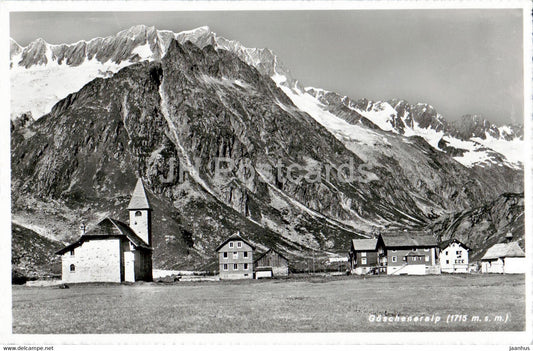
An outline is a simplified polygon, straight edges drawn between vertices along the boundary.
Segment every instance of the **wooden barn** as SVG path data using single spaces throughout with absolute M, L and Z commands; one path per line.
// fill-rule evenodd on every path
M 272 249 L 269 249 L 255 260 L 254 265 L 255 277 L 256 279 L 270 277 L 284 277 L 288 276 L 289 272 L 288 259 L 278 252 Z
M 365 239 L 352 239 L 349 256 L 350 270 L 352 274 L 366 274 L 370 272 L 378 273 L 382 273 L 386 272 L 386 258 L 384 242 L 380 234 L 377 238 Z

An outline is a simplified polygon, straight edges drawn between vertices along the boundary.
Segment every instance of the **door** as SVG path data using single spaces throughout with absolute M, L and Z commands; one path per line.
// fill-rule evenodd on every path
M 124 280 L 127 282 L 135 282 L 135 270 L 134 253 L 130 251 L 125 251 L 124 254 L 124 272 L 125 270 Z

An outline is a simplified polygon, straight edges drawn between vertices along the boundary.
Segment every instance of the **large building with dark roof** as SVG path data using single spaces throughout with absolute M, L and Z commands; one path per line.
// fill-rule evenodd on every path
M 85 225 L 80 226 L 81 236 L 77 241 L 63 248 L 56 253 L 62 257 L 62 280 L 66 283 L 97 282 L 121 282 L 152 281 L 152 257 L 151 208 L 141 178 L 137 183 L 128 207 L 130 221 L 129 225 L 112 218 L 105 218 L 89 230 L 85 232 Z
M 409 232 L 404 231 L 397 233 L 381 234 L 375 238 L 363 239 L 356 239 L 352 240 L 349 254 L 350 270 L 352 274 L 376 274 L 385 273 L 389 275 L 411 275 L 440 274 L 441 270 L 438 264 L 437 251 L 437 243 L 434 237 L 425 233 Z
M 398 234 L 382 235 L 383 241 L 386 248 L 387 262 L 387 274 L 392 275 L 401 275 L 405 274 L 410 275 L 440 274 L 440 267 L 437 260 L 437 243 L 434 237 L 423 233 L 408 232 L 403 232 Z

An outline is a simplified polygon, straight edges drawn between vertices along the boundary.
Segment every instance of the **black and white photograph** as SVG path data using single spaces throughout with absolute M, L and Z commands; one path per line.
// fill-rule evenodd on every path
M 529 349 L 532 341 L 531 298 L 531 2 L 525 1 L 459 2 L 437 1 L 387 2 L 375 1 L 331 2 L 87 2 L 26 2 L 5 2 L 2 6 L 4 54 L 2 92 L 3 124 L 1 177 L 3 246 L 7 314 L 2 345 L 18 350 L 53 350 L 67 344 L 136 344 L 136 338 L 157 334 L 160 342 L 184 343 L 194 336 L 212 344 L 276 343 L 275 334 L 285 343 L 385 344 L 503 344 L 501 350 Z

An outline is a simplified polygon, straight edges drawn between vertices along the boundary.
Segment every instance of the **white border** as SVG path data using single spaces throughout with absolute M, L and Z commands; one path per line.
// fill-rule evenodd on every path
M 387 9 L 500 9 L 519 8 L 523 10 L 524 56 L 524 116 L 529 116 L 524 120 L 525 156 L 526 242 L 526 248 L 529 272 L 526 276 L 526 332 L 465 332 L 461 333 L 439 332 L 417 333 L 319 333 L 257 334 L 179 334 L 133 335 L 11 335 L 11 311 L 10 260 L 1 265 L 0 306 L 0 344 L 48 344 L 52 345 L 67 344 L 93 344 L 108 345 L 112 344 L 147 345 L 182 344 L 199 345 L 235 344 L 244 345 L 257 344 L 312 345 L 373 344 L 376 349 L 384 349 L 376 344 L 432 344 L 435 350 L 443 349 L 438 344 L 466 345 L 471 344 L 527 345 L 532 343 L 532 281 L 531 277 L 533 244 L 531 239 L 533 211 L 532 198 L 532 138 L 533 130 L 531 100 L 532 93 L 531 82 L 532 73 L 531 60 L 532 55 L 531 44 L 531 4 L 528 0 L 496 1 L 293 1 L 289 2 L 273 1 L 195 1 L 191 2 L 149 1 L 145 2 L 133 1 L 78 1 L 74 2 L 58 1 L 10 1 L 0 2 L 0 58 L 0 77 L 9 77 L 9 46 L 9 12 L 24 11 L 84 11 L 101 12 L 124 11 L 206 11 L 229 10 L 233 11 L 256 10 L 315 10 L 350 9 L 354 10 Z M 9 79 L 0 79 L 0 110 L 4 123 L 0 129 L 0 209 L 0 223 L 1 227 L 0 252 L 2 259 L 10 258 L 10 236 L 5 234 L 11 232 L 10 203 L 10 168 L 9 137 Z M 492 347 L 482 349 L 497 349 Z

